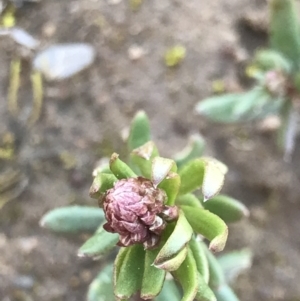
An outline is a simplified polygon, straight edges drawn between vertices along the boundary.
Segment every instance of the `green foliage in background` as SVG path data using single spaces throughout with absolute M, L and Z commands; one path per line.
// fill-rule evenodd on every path
M 205 99 L 196 105 L 196 111 L 200 114 L 216 122 L 226 123 L 249 122 L 253 120 L 264 118 L 271 114 L 275 114 L 280 117 L 281 123 L 278 133 L 278 144 L 285 154 L 285 159 L 289 159 L 293 151 L 297 132 L 297 123 L 300 119 L 296 109 L 299 108 L 300 90 L 300 30 L 299 17 L 296 12 L 295 0 L 269 0 L 270 15 L 269 40 L 269 48 L 257 51 L 254 57 L 252 65 L 248 68 L 247 73 L 256 80 L 256 85 L 249 91 L 242 93 L 232 93 L 215 96 Z

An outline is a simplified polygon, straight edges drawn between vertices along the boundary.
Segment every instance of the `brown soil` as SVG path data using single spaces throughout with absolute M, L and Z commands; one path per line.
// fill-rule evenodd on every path
M 94 164 L 100 157 L 110 154 L 112 150 L 122 152 L 123 145 L 120 141 L 120 133 L 129 123 L 136 110 L 143 109 L 150 115 L 154 139 L 166 157 L 184 146 L 190 133 L 200 132 L 208 139 L 206 153 L 216 157 L 228 165 L 230 169 L 224 191 L 246 203 L 251 212 L 251 219 L 230 227 L 228 250 L 248 246 L 254 251 L 253 269 L 239 278 L 235 286 L 242 301 L 279 300 L 300 300 L 300 259 L 299 186 L 300 170 L 300 147 L 296 149 L 291 163 L 285 163 L 275 145 L 274 134 L 263 134 L 256 129 L 256 125 L 238 126 L 220 126 L 211 124 L 193 113 L 193 107 L 197 102 L 210 94 L 212 81 L 223 78 L 230 89 L 240 89 L 238 81 L 248 85 L 243 76 L 243 60 L 256 48 L 266 44 L 266 36 L 261 23 L 255 23 L 256 16 L 267 9 L 264 1 L 230 0 L 201 1 L 157 0 L 144 0 L 139 10 L 132 12 L 126 0 L 120 1 L 82 0 L 69 1 L 54 0 L 25 5 L 17 14 L 18 25 L 40 39 L 45 46 L 60 42 L 90 42 L 97 50 L 97 62 L 88 70 L 71 79 L 56 83 L 46 84 L 43 111 L 40 121 L 30 129 L 23 125 L 31 106 L 31 90 L 26 69 L 22 74 L 22 89 L 19 99 L 22 110 L 17 118 L 13 118 L 8 114 L 6 97 L 11 55 L 4 42 L 0 41 L 0 103 L 1 137 L 10 132 L 15 135 L 18 151 L 15 161 L 1 161 L 1 173 L 11 166 L 24 173 L 29 180 L 28 188 L 20 197 L 6 204 L 0 212 L 0 301 L 42 300 L 47 301 L 74 301 L 85 300 L 85 294 L 88 284 L 99 269 L 100 263 L 76 258 L 76 252 L 85 237 L 58 237 L 40 228 L 38 224 L 42 214 L 53 208 L 73 203 L 94 204 L 88 196 L 88 189 L 92 179 L 91 172 Z M 165 50 L 177 44 L 183 44 L 187 50 L 186 58 L 178 68 L 169 69 L 164 65 L 163 57 Z M 135 43 L 143 48 L 145 53 L 139 60 L 133 61 L 129 58 L 128 51 Z M 243 25 L 239 20 L 247 15 Z

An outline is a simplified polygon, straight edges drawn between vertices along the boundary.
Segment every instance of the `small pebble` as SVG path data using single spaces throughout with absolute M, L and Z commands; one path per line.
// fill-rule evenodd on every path
M 49 38 L 53 36 L 55 33 L 57 29 L 56 25 L 53 23 L 49 22 L 47 23 L 43 26 L 42 31 L 44 36 Z
M 8 36 L 12 39 L 18 44 L 28 49 L 33 50 L 34 50 L 38 48 L 40 44 L 40 42 L 23 29 L 18 27 L 13 27 L 11 28 L 4 28 L 0 29 L 0 36 Z
M 70 171 L 69 180 L 72 187 L 77 188 L 81 188 L 83 185 L 85 181 L 85 178 L 83 174 L 80 170 L 75 170 L 77 169 Z
M 142 58 L 146 53 L 146 51 L 141 47 L 135 44 L 133 46 L 132 44 L 128 50 L 128 56 L 130 60 L 135 61 L 136 61 Z
M 24 237 L 16 239 L 16 243 L 17 247 L 24 253 L 26 254 L 30 254 L 32 251 L 38 247 L 38 238 L 36 237 Z
M 69 285 L 70 287 L 75 289 L 79 287 L 80 285 L 80 279 L 76 276 L 72 276 L 69 281 Z
M 86 283 L 90 283 L 92 279 L 92 273 L 88 270 L 87 269 L 83 270 L 80 274 L 80 278 L 82 281 L 82 282 Z
M 122 0 L 108 0 L 108 4 L 111 5 L 116 5 L 122 2 Z
M 279 116 L 273 115 L 267 117 L 258 123 L 257 128 L 259 132 L 266 133 L 273 132 L 279 129 L 281 122 Z
M 80 43 L 76 43 L 72 44 L 59 44 L 51 46 L 38 53 L 37 54 L 33 61 L 33 65 L 35 69 L 41 72 L 49 81 L 54 80 L 61 80 L 69 78 L 90 66 L 94 62 L 96 55 L 95 50 L 92 45 L 88 44 Z
M 14 276 L 13 282 L 15 287 L 22 289 L 26 289 L 28 290 L 32 289 L 35 283 L 34 279 L 31 276 L 27 275 L 19 275 L 15 277 Z
M 14 41 L 22 46 L 32 50 L 37 49 L 40 44 L 41 43 L 27 32 L 21 28 L 15 27 L 11 29 L 11 33 L 10 34 L 12 38 Z

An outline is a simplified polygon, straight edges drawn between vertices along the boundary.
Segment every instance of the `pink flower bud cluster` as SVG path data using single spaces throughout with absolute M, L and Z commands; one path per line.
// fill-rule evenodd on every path
M 139 243 L 143 243 L 146 249 L 153 248 L 158 245 L 162 232 L 166 226 L 166 221 L 175 220 L 178 216 L 178 211 L 177 207 L 164 205 L 167 198 L 166 193 L 162 190 L 154 186 L 152 182 L 148 179 L 139 177 L 119 180 L 114 186 L 106 192 L 103 201 L 103 207 L 107 221 L 103 228 L 107 231 L 120 234 L 118 245 L 123 246 L 128 246 Z

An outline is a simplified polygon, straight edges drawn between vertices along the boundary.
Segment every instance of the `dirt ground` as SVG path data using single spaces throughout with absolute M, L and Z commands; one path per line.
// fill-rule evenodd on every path
M 212 81 L 223 78 L 229 89 L 236 90 L 249 85 L 243 75 L 243 62 L 255 48 L 266 44 L 266 34 L 260 31 L 264 29 L 266 1 L 229 0 L 199 1 L 144 0 L 138 11 L 132 11 L 127 0 L 76 0 L 70 1 L 52 0 L 23 6 L 17 13 L 17 24 L 41 40 L 44 46 L 60 42 L 90 42 L 97 51 L 96 63 L 86 71 L 71 79 L 45 85 L 45 97 L 41 119 L 31 128 L 26 127 L 25 122 L 31 107 L 31 91 L 27 69 L 22 73 L 20 99 L 21 111 L 17 118 L 10 117 L 7 108 L 7 91 L 11 53 L 0 39 L 0 130 L 1 140 L 9 131 L 16 139 L 17 155 L 14 161 L 0 161 L 1 174 L 12 168 L 22 173 L 29 182 L 23 194 L 3 207 L 0 212 L 0 301 L 78 301 L 84 300 L 88 284 L 99 269 L 101 263 L 76 258 L 76 252 L 85 237 L 59 237 L 39 227 L 38 223 L 42 215 L 52 208 L 69 204 L 95 204 L 87 195 L 92 178 L 91 173 L 96 160 L 114 151 L 122 153 L 121 132 L 138 109 L 144 109 L 150 117 L 154 139 L 159 145 L 162 155 L 167 156 L 182 149 L 191 133 L 199 132 L 207 138 L 206 153 L 216 157 L 228 165 L 230 170 L 223 191 L 243 201 L 251 209 L 250 219 L 231 226 L 227 250 L 248 246 L 254 253 L 253 269 L 240 276 L 235 286 L 241 301 L 280 300 L 293 301 L 300 300 L 300 242 L 299 201 L 300 189 L 300 142 L 290 163 L 285 163 L 275 144 L 274 134 L 259 131 L 256 124 L 233 126 L 214 125 L 193 113 L 194 105 L 212 92 Z M 179 44 L 187 48 L 186 58 L 178 68 L 169 69 L 164 65 L 163 56 L 167 48 Z M 134 62 L 129 56 L 136 44 L 143 49 L 142 56 Z M 250 14 L 258 23 L 240 22 Z

